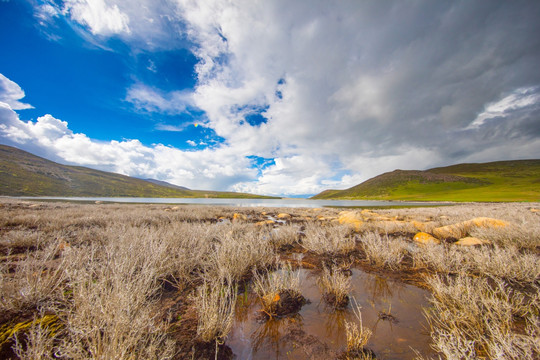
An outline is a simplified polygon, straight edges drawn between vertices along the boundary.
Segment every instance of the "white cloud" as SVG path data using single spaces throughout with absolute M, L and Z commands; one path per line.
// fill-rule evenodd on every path
M 130 34 L 129 19 L 128 15 L 120 10 L 117 4 L 110 6 L 103 0 L 66 0 L 64 4 L 64 12 L 68 13 L 72 19 L 88 27 L 92 34 L 97 35 L 108 35 L 126 33 Z
M 131 102 L 137 109 L 152 112 L 157 112 L 171 114 L 179 114 L 185 112 L 187 107 L 191 105 L 192 101 L 192 94 L 186 91 L 175 91 L 166 93 L 140 83 L 136 83 L 127 90 L 126 101 Z
M 505 118 L 507 117 L 517 110 L 531 106 L 540 104 L 540 94 L 537 88 L 531 87 L 527 88 L 522 88 L 514 90 L 511 94 L 506 96 L 500 100 L 495 102 L 489 103 L 485 106 L 483 110 L 466 129 L 478 129 L 485 123 L 491 119 L 499 117 Z
M 21 121 L 16 113 L 5 103 L 0 103 L 0 137 L 3 143 L 16 146 L 59 162 L 80 165 L 142 178 L 153 178 L 196 189 L 231 189 L 235 183 L 256 179 L 256 170 L 250 168 L 249 160 L 238 154 L 231 148 L 226 146 L 196 151 L 184 151 L 159 144 L 145 147 L 139 140 L 108 141 L 104 142 L 92 139 L 81 133 L 75 133 L 69 129 L 67 122 L 57 119 L 50 115 L 41 116 L 35 121 Z
M 25 93 L 24 92 L 19 85 L 12 81 L 2 74 L 0 72 L 0 101 L 9 105 L 12 109 L 17 110 L 30 109 L 34 107 L 32 105 L 20 102 L 19 100 L 25 97 Z
M 141 151 L 143 161 L 129 151 L 126 160 L 113 162 L 115 167 L 131 174 L 146 170 L 150 177 L 166 180 L 176 179 L 195 182 L 178 184 L 198 188 L 194 179 L 199 176 L 214 188 L 225 189 L 230 186 L 245 191 L 276 194 L 315 193 L 327 187 L 344 187 L 396 168 L 421 169 L 469 160 L 488 161 L 511 157 L 530 157 L 539 152 L 540 74 L 537 69 L 540 62 L 540 23 L 537 19 L 540 3 L 478 2 L 393 2 L 249 0 L 226 1 L 214 0 L 198 1 L 102 0 L 94 3 L 95 13 L 114 14 L 112 23 L 92 17 L 89 2 L 70 0 L 67 5 L 71 9 L 78 4 L 82 13 L 74 18 L 99 35 L 121 34 L 132 47 L 150 48 L 186 46 L 185 36 L 199 61 L 195 69 L 198 82 L 192 93 L 181 91 L 165 92 L 138 82 L 128 90 L 126 100 L 142 111 L 178 114 L 194 107 L 205 111 L 205 124 L 226 141 L 219 148 L 185 152 L 165 147 L 148 147 L 130 143 L 133 152 Z M 258 177 L 245 157 L 251 155 L 276 159 L 276 164 L 265 168 Z M 267 122 L 255 128 L 242 121 L 248 109 L 263 108 Z M 78 142 L 89 141 L 97 147 L 110 146 L 125 155 L 125 142 L 100 144 L 79 135 Z M 19 126 L 10 136 L 22 139 L 30 133 Z M 163 130 L 182 130 L 184 126 L 158 125 Z M 67 141 L 76 135 L 62 135 Z

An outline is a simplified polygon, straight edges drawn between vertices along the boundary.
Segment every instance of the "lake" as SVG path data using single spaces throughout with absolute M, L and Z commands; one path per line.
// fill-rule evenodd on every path
M 119 197 L 17 197 L 18 199 L 33 200 L 56 200 L 73 201 L 96 202 L 94 201 L 121 203 L 137 203 L 160 204 L 186 204 L 223 206 L 244 207 L 306 207 L 310 208 L 331 207 L 382 207 L 405 206 L 430 206 L 447 205 L 450 203 L 438 202 L 422 202 L 400 201 L 351 200 L 332 200 L 298 199 L 247 199 L 225 198 L 141 198 Z

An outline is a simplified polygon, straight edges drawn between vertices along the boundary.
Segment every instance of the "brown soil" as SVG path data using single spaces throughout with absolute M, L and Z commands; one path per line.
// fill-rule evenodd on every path
M 349 298 L 348 296 L 343 298 L 344 299 L 338 299 L 335 294 L 331 293 L 325 293 L 323 296 L 324 301 L 331 307 L 337 310 L 342 310 L 346 308 L 349 303 Z
M 307 303 L 307 299 L 300 294 L 294 291 L 288 290 L 284 290 L 279 293 L 279 300 L 278 300 L 272 304 L 271 309 L 261 310 L 261 320 L 266 320 L 272 318 L 279 318 L 293 315 L 299 312 L 303 305 Z

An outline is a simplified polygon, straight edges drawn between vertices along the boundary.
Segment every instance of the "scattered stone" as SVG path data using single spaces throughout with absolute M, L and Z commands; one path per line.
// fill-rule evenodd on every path
M 233 219 L 234 220 L 245 220 L 243 221 L 247 220 L 247 216 L 243 214 L 235 213 L 234 212 Z
M 417 230 L 428 233 L 432 231 L 435 227 L 435 222 L 422 222 L 414 220 L 411 223 Z
M 440 241 L 428 233 L 420 232 L 414 236 L 413 240 L 418 243 L 422 244 L 435 245 L 440 244 Z
M 509 225 L 509 223 L 505 221 L 491 218 L 483 217 L 479 217 L 468 221 L 464 222 L 464 224 L 467 228 L 467 225 L 472 228 L 472 227 L 493 228 L 501 227 L 505 227 Z
M 255 223 L 256 226 L 260 226 L 269 225 L 275 224 L 276 223 L 272 220 L 263 220 L 265 221 L 260 221 Z
M 361 214 L 355 211 L 343 211 L 341 212 L 340 212 L 337 220 L 338 220 L 339 224 L 346 224 L 353 225 L 354 227 L 357 231 L 361 229 L 364 223 Z
M 480 239 L 475 237 L 466 237 L 461 239 L 454 243 L 455 245 L 464 246 L 475 246 L 482 245 L 491 244 L 491 242 L 487 240 Z
M 479 217 L 466 221 L 433 229 L 433 233 L 438 239 L 453 238 L 460 239 L 466 237 L 473 228 L 500 228 L 505 227 L 509 225 L 506 221 L 490 218 L 484 217 Z
M 468 229 L 464 227 L 462 223 L 457 224 L 449 225 L 433 229 L 432 232 L 436 237 L 440 239 L 453 238 L 459 239 L 467 235 Z

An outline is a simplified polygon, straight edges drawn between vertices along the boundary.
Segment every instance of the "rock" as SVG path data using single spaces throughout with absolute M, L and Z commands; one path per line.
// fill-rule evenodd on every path
M 243 214 L 235 213 L 234 212 L 233 219 L 234 220 L 247 220 L 247 216 Z
M 346 224 L 354 226 L 355 230 L 359 230 L 363 227 L 364 221 L 363 223 L 362 217 L 358 212 L 354 211 L 343 211 L 341 212 L 340 212 L 337 220 L 338 220 L 339 224 Z
M 426 232 L 427 233 L 432 232 L 432 231 L 435 227 L 435 223 L 433 222 L 422 222 L 414 220 L 411 223 L 416 229 L 422 232 Z
M 338 220 L 340 224 L 353 223 L 357 221 L 362 221 L 363 217 L 358 212 L 354 211 L 343 211 L 339 213 Z
M 464 246 L 473 246 L 491 244 L 491 242 L 490 241 L 477 238 L 473 237 L 466 237 L 461 239 L 454 243 L 455 245 Z
M 509 223 L 505 221 L 491 218 L 483 217 L 473 218 L 473 219 L 450 225 L 440 227 L 433 229 L 433 233 L 436 237 L 440 239 L 447 238 L 453 238 L 460 239 L 466 237 L 473 228 L 501 228 L 505 227 L 509 225 Z
M 291 218 L 291 215 L 286 213 L 281 213 L 277 215 L 277 218 L 282 219 L 286 219 Z
M 509 223 L 505 221 L 491 218 L 483 217 L 480 217 L 464 222 L 464 224 L 467 228 L 467 224 L 470 227 L 477 227 L 490 228 L 505 227 L 509 225 Z
M 255 223 L 256 226 L 258 226 L 271 225 L 275 223 L 273 220 L 263 220 L 265 221 L 260 221 Z
M 467 236 L 468 229 L 464 227 L 462 223 L 456 223 L 458 224 L 449 225 L 433 229 L 432 233 L 439 239 L 454 238 L 458 239 Z
M 418 243 L 422 244 L 435 245 L 440 244 L 440 241 L 428 233 L 420 232 L 414 236 L 413 240 Z

